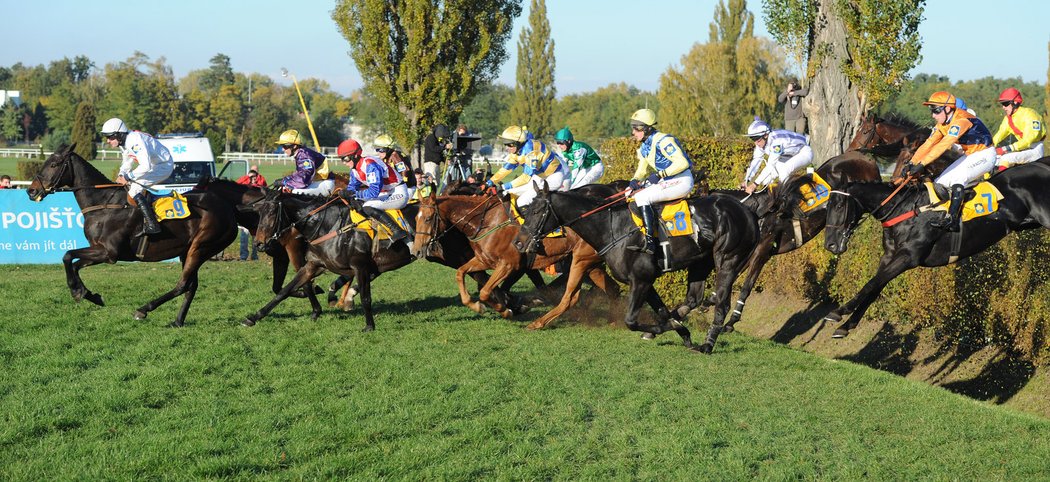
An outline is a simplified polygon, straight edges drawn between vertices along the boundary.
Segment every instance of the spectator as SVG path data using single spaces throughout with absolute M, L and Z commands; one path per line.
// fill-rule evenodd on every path
M 258 259 L 255 243 L 252 242 L 252 237 L 250 231 L 246 228 L 239 226 L 240 234 L 240 260 L 245 260 L 249 259 L 254 260 Z M 243 185 L 265 188 L 267 184 L 265 178 L 258 174 L 258 170 L 257 166 L 252 166 L 248 174 L 239 178 L 236 182 Z M 251 246 L 249 253 L 249 245 Z
M 240 184 L 256 187 L 266 187 L 267 183 L 266 179 L 258 173 L 258 166 L 252 166 L 247 175 L 240 177 L 236 182 Z
M 450 134 L 447 126 L 440 124 L 436 124 L 429 135 L 423 140 L 423 170 L 425 174 L 430 174 L 432 178 L 437 179 L 440 171 L 440 164 L 444 159 L 444 154 L 445 148 L 449 141 Z
M 12 189 L 13 187 L 11 184 L 11 177 L 5 174 L 0 176 L 0 189 Z
M 801 102 L 802 98 L 808 94 L 808 89 L 804 89 L 800 87 L 794 79 L 787 86 L 786 90 L 778 96 L 778 103 L 784 103 L 785 107 L 784 120 L 785 130 L 790 131 L 805 135 L 806 121 L 802 108 Z

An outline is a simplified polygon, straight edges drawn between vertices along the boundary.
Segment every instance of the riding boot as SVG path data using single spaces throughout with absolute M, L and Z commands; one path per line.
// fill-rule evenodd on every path
M 408 238 L 408 233 L 388 214 L 383 210 L 373 207 L 366 206 L 361 209 L 361 212 L 370 218 L 380 223 L 390 231 L 390 241 L 393 243 Z
M 627 248 L 647 254 L 653 254 L 655 251 L 655 242 L 654 237 L 655 229 L 657 229 L 655 209 L 651 204 L 644 206 L 639 206 L 639 208 L 643 222 L 645 231 L 644 236 L 644 244 L 641 246 L 630 246 Z
M 948 213 L 941 219 L 929 221 L 931 226 L 944 229 L 950 232 L 957 232 L 960 228 L 960 220 L 963 202 L 964 186 L 957 184 L 952 186 L 950 198 L 950 205 L 948 209 Z
M 147 198 L 145 193 L 138 193 L 134 198 L 143 217 L 143 229 L 137 236 L 146 236 L 160 233 L 161 229 L 152 208 L 152 204 Z

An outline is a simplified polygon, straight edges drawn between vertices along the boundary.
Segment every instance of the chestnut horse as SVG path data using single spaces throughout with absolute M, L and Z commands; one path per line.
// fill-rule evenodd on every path
M 559 303 L 549 312 L 527 326 L 528 330 L 542 328 L 577 302 L 579 298 L 582 279 L 585 275 L 611 298 L 618 296 L 620 288 L 609 279 L 601 266 L 601 259 L 594 249 L 573 232 L 567 231 L 564 237 L 543 238 L 541 253 L 526 257 L 517 251 L 512 243 L 520 231 L 520 225 L 510 217 L 509 204 L 499 196 L 488 195 L 476 196 L 437 196 L 433 194 L 421 201 L 416 222 L 417 229 L 414 247 L 417 256 L 429 256 L 440 247 L 439 242 L 448 232 L 457 231 L 468 237 L 475 256 L 457 270 L 457 279 L 462 303 L 480 314 L 484 310 L 483 303 L 488 305 L 506 319 L 513 315 L 512 310 L 492 296 L 493 289 L 509 276 L 524 269 L 543 269 L 571 255 L 572 261 L 564 292 Z M 473 301 L 467 292 L 464 282 L 464 275 L 493 269 L 490 279 L 479 291 L 479 301 Z

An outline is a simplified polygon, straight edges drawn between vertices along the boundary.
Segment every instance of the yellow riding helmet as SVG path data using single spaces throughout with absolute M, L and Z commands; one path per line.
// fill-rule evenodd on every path
M 302 137 L 298 131 L 293 129 L 285 131 L 281 133 L 278 139 L 274 144 L 280 145 L 291 144 L 303 146 Z
M 384 134 L 377 137 L 373 142 L 374 147 L 379 148 L 394 148 L 394 141 L 390 135 Z
M 508 127 L 501 133 L 499 137 L 511 142 L 524 143 L 526 139 L 527 132 L 524 127 L 513 125 Z
M 941 106 L 956 107 L 956 97 L 948 92 L 944 91 L 939 91 L 933 93 L 927 101 L 923 103 L 923 105 L 930 106 Z
M 653 126 L 656 124 L 656 116 L 654 111 L 648 108 L 644 108 L 636 111 L 631 115 L 630 122 L 632 126 L 640 125 Z

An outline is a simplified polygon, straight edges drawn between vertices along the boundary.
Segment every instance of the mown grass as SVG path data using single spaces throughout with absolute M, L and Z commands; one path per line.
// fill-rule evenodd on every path
M 1050 477 L 1050 422 L 846 362 L 830 361 L 790 348 L 736 334 L 725 334 L 711 357 L 681 349 L 673 334 L 653 343 L 597 320 L 558 323 L 555 329 L 526 333 L 523 322 L 476 315 L 459 304 L 451 269 L 418 262 L 375 281 L 378 331 L 361 334 L 361 314 L 329 311 L 317 321 L 309 321 L 304 300 L 289 300 L 254 328 L 239 327 L 239 320 L 269 299 L 269 268 L 265 262 L 214 262 L 204 266 L 199 291 L 185 329 L 164 329 L 178 307 L 173 301 L 140 322 L 130 318 L 135 308 L 176 282 L 176 263 L 100 265 L 82 271 L 88 287 L 106 296 L 106 308 L 72 302 L 59 266 L 12 266 L 0 280 L 0 480 L 180 478 L 527 479 L 894 479 L 1044 480 Z M 581 321 L 593 315 L 578 311 L 570 316 Z

